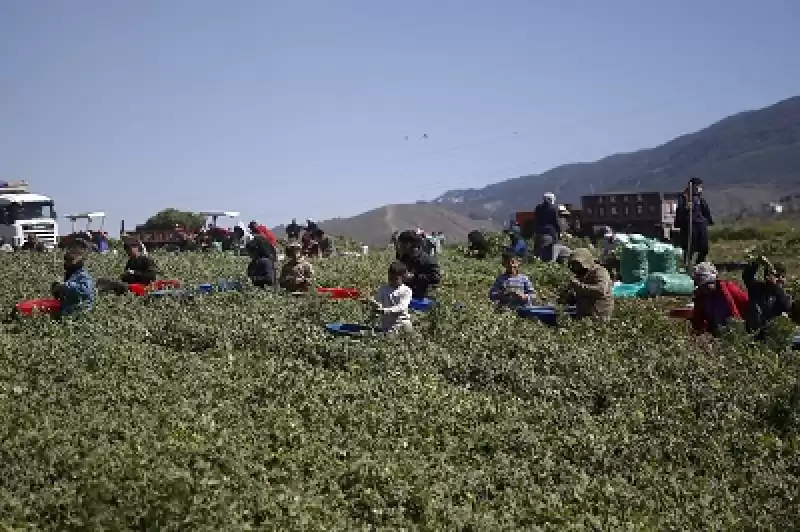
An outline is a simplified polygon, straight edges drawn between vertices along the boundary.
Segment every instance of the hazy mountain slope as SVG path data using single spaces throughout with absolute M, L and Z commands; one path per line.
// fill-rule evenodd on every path
M 800 190 L 800 97 L 794 97 L 763 109 L 740 113 L 724 119 L 698 132 L 682 136 L 655 148 L 610 156 L 595 162 L 569 164 L 557 167 L 541 174 L 523 176 L 475 190 L 453 190 L 441 195 L 435 202 L 468 216 L 484 219 L 505 219 L 510 212 L 533 208 L 544 192 L 551 191 L 556 193 L 560 202 L 578 202 L 582 195 L 603 192 L 637 190 L 681 190 L 690 176 L 698 175 L 703 178 L 710 193 L 722 202 L 715 209 L 721 213 L 738 212 L 743 204 L 754 207 L 766 197 L 771 199 Z M 753 195 L 752 185 L 758 185 L 757 194 Z

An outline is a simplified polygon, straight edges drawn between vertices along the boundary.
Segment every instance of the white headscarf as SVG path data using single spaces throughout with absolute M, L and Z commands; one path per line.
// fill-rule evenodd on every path
M 556 199 L 554 194 L 550 192 L 543 194 L 543 200 L 547 203 L 551 204 L 555 204 L 555 199 Z
M 705 262 L 697 265 L 694 268 L 692 277 L 696 285 L 699 286 L 716 282 L 718 277 L 718 272 L 713 263 Z

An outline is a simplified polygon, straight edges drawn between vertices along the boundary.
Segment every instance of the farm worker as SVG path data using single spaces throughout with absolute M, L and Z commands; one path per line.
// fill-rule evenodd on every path
M 555 262 L 561 265 L 567 265 L 570 257 L 572 254 L 572 250 L 566 246 L 558 244 L 554 247 Z
M 312 256 L 329 257 L 334 253 L 334 245 L 330 236 L 326 235 L 322 229 L 316 229 L 313 233 L 312 245 L 313 249 Z
M 303 255 L 300 243 L 296 241 L 291 241 L 287 246 L 286 252 L 287 256 L 287 260 L 282 267 L 279 282 L 281 288 L 291 292 L 306 292 L 310 290 L 313 283 L 313 268 Z
M 24 251 L 28 251 L 45 252 L 45 245 L 41 242 L 36 234 L 30 234 L 21 248 Z
M 467 235 L 468 241 L 468 251 L 466 255 L 480 259 L 484 259 L 488 255 L 489 249 L 489 244 L 487 239 L 485 233 L 479 230 L 473 230 Z
M 108 253 L 110 249 L 107 234 L 103 232 L 96 232 L 93 236 L 93 244 L 95 251 L 104 254 Z
M 272 246 L 277 247 L 278 243 L 277 238 L 273 232 L 265 226 L 260 224 L 256 221 L 250 221 L 249 228 L 253 235 L 257 235 L 262 237 L 268 241 Z
M 574 275 L 562 295 L 563 302 L 575 304 L 576 308 L 576 317 L 581 318 L 587 317 L 607 321 L 611 319 L 613 312 L 613 300 L 612 295 L 613 283 L 608 271 L 602 266 L 596 263 L 590 251 L 583 247 L 572 252 L 568 262 L 568 267 Z
M 411 332 L 413 328 L 409 312 L 409 308 L 412 298 L 412 289 L 403 283 L 408 272 L 404 263 L 395 260 L 389 267 L 387 284 L 380 287 L 375 298 L 369 300 L 380 317 L 380 329 L 385 332 Z
M 53 297 L 61 302 L 60 316 L 69 316 L 81 311 L 90 310 L 94 307 L 95 291 L 94 281 L 85 266 L 85 261 L 87 252 L 85 248 L 75 246 L 67 250 L 64 256 L 64 281 L 53 283 L 51 290 Z
M 14 251 L 13 246 L 9 243 L 8 242 L 5 237 L 0 237 L 0 252 L 12 252 Z
M 522 259 L 526 258 L 528 252 L 528 248 L 527 244 L 520 234 L 516 233 L 510 233 L 510 244 L 506 251 L 510 252 L 515 254 Z
M 238 253 L 241 254 L 241 251 L 245 249 L 247 244 L 252 237 L 246 227 L 240 222 L 233 228 L 231 241 L 233 249 Z
M 149 285 L 157 279 L 157 269 L 153 260 L 142 253 L 142 245 L 138 242 L 129 242 L 125 247 L 128 259 L 125 265 L 125 271 L 120 277 L 120 281 L 129 284 L 133 283 Z
M 502 259 L 504 270 L 496 279 L 489 291 L 489 299 L 497 303 L 500 309 L 509 307 L 531 305 L 535 298 L 535 294 L 532 283 L 528 277 L 520 272 L 521 260 L 516 254 L 509 252 L 503 252 Z
M 708 227 L 714 224 L 709 205 L 702 196 L 703 190 L 703 181 L 695 176 L 689 181 L 689 186 L 679 198 L 676 212 L 675 225 L 680 231 L 680 242 L 686 256 L 690 261 L 697 252 L 697 263 L 705 262 L 709 249 Z M 689 242 L 689 229 L 691 223 L 691 242 Z M 691 211 L 689 206 L 691 201 Z
M 278 260 L 276 247 L 271 244 L 268 240 L 259 235 L 256 235 L 245 245 L 249 255 L 252 256 L 251 248 L 260 256 L 269 257 L 274 263 Z
M 786 266 L 777 263 L 773 264 L 763 256 L 749 264 L 743 272 L 743 280 L 747 290 L 749 303 L 745 320 L 748 332 L 756 334 L 756 339 L 763 340 L 765 336 L 765 328 L 768 323 L 775 318 L 792 312 L 792 299 L 786 292 L 784 288 L 786 273 Z M 758 271 L 763 265 L 764 271 L 764 281 L 755 279 Z
M 247 275 L 255 287 L 262 288 L 268 286 L 274 286 L 276 273 L 275 257 L 270 254 L 270 249 L 274 249 L 269 246 L 249 245 L 246 248 L 251 260 L 247 268 Z
M 405 284 L 411 288 L 414 298 L 420 299 L 428 297 L 430 291 L 440 285 L 441 279 L 439 266 L 436 259 L 423 251 L 423 240 L 413 231 L 404 231 L 398 235 L 397 259 L 404 263 L 408 271 L 406 277 Z
M 296 219 L 292 219 L 292 221 L 286 228 L 287 238 L 291 240 L 296 240 L 300 238 L 301 232 L 301 228 L 297 222 Z
M 535 236 L 534 247 L 534 252 L 537 257 L 542 258 L 542 253 L 552 252 L 551 250 L 547 249 L 543 252 L 541 248 L 546 248 L 557 242 L 560 238 L 560 231 L 558 210 L 555 204 L 556 199 L 554 194 L 549 192 L 543 195 L 543 201 L 534 209 L 534 232 Z M 545 255 L 542 260 L 552 260 L 552 258 Z
M 717 270 L 712 263 L 705 262 L 697 265 L 693 271 L 693 278 L 695 286 L 693 316 L 691 320 L 694 331 L 699 334 L 709 333 L 716 337 L 720 335 L 722 328 L 726 326 L 731 319 L 742 319 L 746 315 L 749 302 L 747 294 L 736 284 L 730 281 L 719 280 Z

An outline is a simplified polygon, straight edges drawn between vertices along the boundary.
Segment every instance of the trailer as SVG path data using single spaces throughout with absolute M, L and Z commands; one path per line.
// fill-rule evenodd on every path
M 99 211 L 93 212 L 79 213 L 66 215 L 65 218 L 71 222 L 71 233 L 59 239 L 59 248 L 65 248 L 73 244 L 80 239 L 90 244 L 98 241 L 98 239 L 103 239 L 107 242 L 107 235 L 103 230 L 106 217 L 106 213 Z M 85 221 L 85 227 L 81 229 L 77 227 L 77 223 L 82 220 Z M 100 220 L 98 228 L 93 228 L 92 226 L 96 220 Z

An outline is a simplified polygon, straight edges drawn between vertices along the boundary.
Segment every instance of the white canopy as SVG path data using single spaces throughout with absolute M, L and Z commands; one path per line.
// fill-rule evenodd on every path
M 236 218 L 240 217 L 240 212 L 232 211 L 204 211 L 197 214 L 206 217 L 223 217 Z
M 72 214 L 66 215 L 65 218 L 70 220 L 74 222 L 75 221 L 84 219 L 89 220 L 93 220 L 99 218 L 105 218 L 106 214 L 103 212 L 97 211 L 99 212 L 92 212 Z

